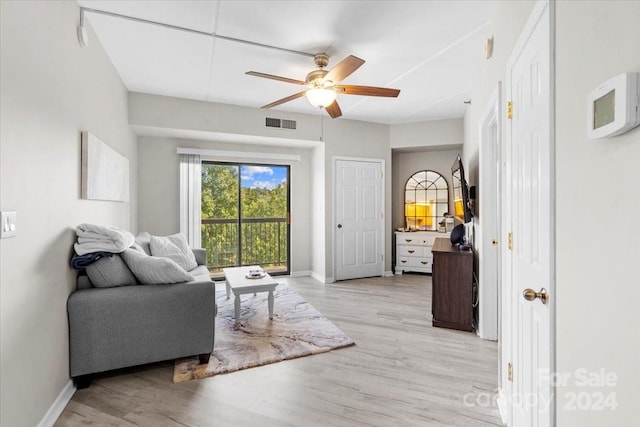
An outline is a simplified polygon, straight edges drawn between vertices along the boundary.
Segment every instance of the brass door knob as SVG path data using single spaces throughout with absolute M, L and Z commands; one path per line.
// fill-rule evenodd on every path
M 528 288 L 523 291 L 523 297 L 528 301 L 533 301 L 536 299 L 540 299 L 543 304 L 547 304 L 549 297 L 545 288 L 541 288 L 539 292 L 534 291 L 533 289 Z

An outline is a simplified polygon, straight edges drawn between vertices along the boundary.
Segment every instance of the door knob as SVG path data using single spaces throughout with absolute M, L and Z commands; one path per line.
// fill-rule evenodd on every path
M 545 288 L 541 288 L 539 292 L 534 291 L 533 289 L 528 288 L 523 291 L 523 297 L 528 301 L 533 301 L 538 298 L 539 299 L 540 299 L 543 304 L 547 304 L 549 297 Z
M 338 224 L 337 227 L 338 228 L 342 228 L 342 224 Z

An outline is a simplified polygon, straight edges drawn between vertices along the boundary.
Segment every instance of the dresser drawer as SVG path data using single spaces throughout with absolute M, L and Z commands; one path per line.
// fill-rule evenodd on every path
M 423 235 L 427 233 L 403 233 L 403 235 L 397 236 L 397 245 L 427 246 L 432 247 L 434 239 L 438 236 Z
M 415 233 L 405 233 L 401 236 L 398 236 L 397 244 L 400 245 L 426 246 L 426 242 L 427 238 L 420 236 Z
M 430 250 L 424 246 L 404 245 L 397 245 L 397 256 L 406 257 L 424 257 L 430 255 Z
M 427 257 L 417 257 L 397 256 L 397 267 L 403 270 L 411 270 L 416 267 L 423 269 L 427 269 L 431 272 L 431 267 L 433 262 L 433 258 L 431 256 Z

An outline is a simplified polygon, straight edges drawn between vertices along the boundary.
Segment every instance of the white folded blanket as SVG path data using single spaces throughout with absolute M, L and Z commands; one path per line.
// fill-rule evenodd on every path
M 83 255 L 94 252 L 107 252 L 120 253 L 131 246 L 134 242 L 135 238 L 132 233 L 112 227 L 106 227 L 98 225 L 84 223 L 76 227 L 77 242 L 74 246 L 75 252 L 79 255 Z

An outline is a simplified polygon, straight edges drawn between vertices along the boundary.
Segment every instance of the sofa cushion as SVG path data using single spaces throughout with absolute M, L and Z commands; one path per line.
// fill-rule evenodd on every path
M 210 273 L 207 267 L 203 265 L 200 265 L 194 269 L 189 271 L 189 275 L 190 274 L 198 281 L 211 280 L 210 277 Z
M 142 284 L 165 284 L 186 282 L 194 280 L 194 277 L 177 264 L 171 259 L 152 256 L 147 255 L 146 253 L 138 250 L 129 248 L 124 251 L 121 256 L 135 276 Z
M 129 285 L 133 285 L 137 284 L 136 278 L 119 255 L 115 255 L 111 257 L 104 257 L 94 262 L 86 267 L 86 272 L 94 287 L 112 287 Z
M 168 258 L 174 261 L 186 271 L 192 270 L 198 266 L 195 256 L 188 244 L 186 238 L 181 232 L 170 236 L 151 236 L 150 241 L 150 245 L 151 255 L 154 256 Z
M 147 255 L 151 255 L 150 244 L 151 235 L 147 232 L 140 232 L 135 238 L 135 244 L 139 245 Z

